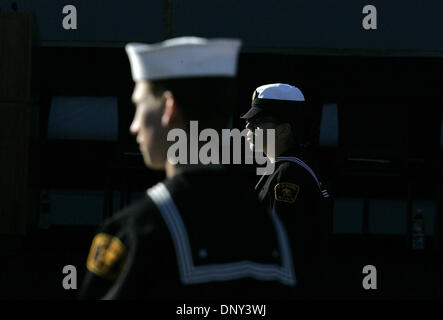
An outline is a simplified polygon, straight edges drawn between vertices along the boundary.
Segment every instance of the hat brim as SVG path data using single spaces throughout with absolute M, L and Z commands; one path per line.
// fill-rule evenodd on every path
M 258 116 L 259 115 L 264 113 L 264 110 L 260 108 L 255 107 L 251 107 L 245 114 L 240 117 L 241 119 L 245 119 L 246 120 L 251 119 Z

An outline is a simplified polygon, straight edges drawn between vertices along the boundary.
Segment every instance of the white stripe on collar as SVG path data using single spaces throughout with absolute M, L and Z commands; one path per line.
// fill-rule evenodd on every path
M 218 281 L 226 281 L 250 277 L 255 279 L 269 281 L 279 281 L 284 284 L 293 287 L 296 283 L 291 250 L 285 228 L 274 211 L 270 212 L 273 223 L 277 233 L 282 265 L 257 263 L 249 261 L 240 261 L 232 263 L 214 264 L 209 264 L 202 266 L 195 266 L 193 260 L 191 247 L 185 225 L 177 208 L 169 192 L 163 183 L 160 183 L 146 191 L 158 208 L 170 232 L 175 247 L 179 272 L 182 284 L 190 284 L 211 282 Z
M 275 162 L 284 161 L 290 161 L 298 164 L 307 170 L 314 178 L 320 190 L 322 190 L 321 186 L 321 182 L 320 182 L 315 174 L 311 168 L 304 162 L 300 159 L 296 157 L 277 157 Z

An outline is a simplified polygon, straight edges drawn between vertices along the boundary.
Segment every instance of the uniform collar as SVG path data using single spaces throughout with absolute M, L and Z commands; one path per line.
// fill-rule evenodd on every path
M 298 146 L 296 147 L 292 147 L 288 149 L 277 157 L 276 159 L 283 157 L 299 157 L 303 155 L 303 154 L 307 152 L 302 148 Z
M 277 157 L 276 158 L 276 164 L 284 158 L 289 157 L 293 157 L 298 158 L 305 162 L 309 165 L 312 164 L 312 155 L 310 151 L 306 149 L 299 146 L 295 147 L 293 147 L 287 150 L 281 154 Z

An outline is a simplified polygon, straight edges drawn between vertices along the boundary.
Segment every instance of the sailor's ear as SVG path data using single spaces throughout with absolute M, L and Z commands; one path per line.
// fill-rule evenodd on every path
M 163 114 L 161 120 L 163 126 L 166 127 L 174 127 L 178 126 L 178 122 L 181 120 L 180 112 L 177 101 L 171 91 L 165 91 L 163 94 L 162 98 L 164 99 L 165 103 Z

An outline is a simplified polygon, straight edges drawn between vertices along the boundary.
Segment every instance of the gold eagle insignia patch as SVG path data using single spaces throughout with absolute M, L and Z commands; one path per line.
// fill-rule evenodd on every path
M 275 196 L 275 200 L 289 203 L 293 203 L 295 202 L 299 192 L 300 188 L 298 185 L 292 183 L 286 182 L 282 182 L 277 184 L 276 184 L 274 188 Z
M 127 253 L 127 249 L 120 239 L 114 236 L 104 233 L 99 233 L 94 237 L 87 261 L 87 267 L 89 271 L 99 276 L 109 280 L 115 280 L 120 273 L 126 260 Z

